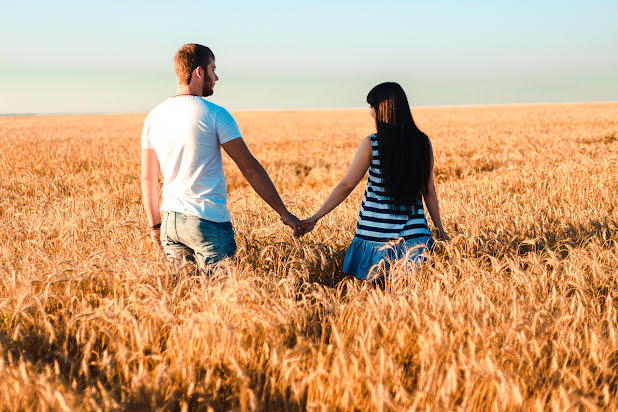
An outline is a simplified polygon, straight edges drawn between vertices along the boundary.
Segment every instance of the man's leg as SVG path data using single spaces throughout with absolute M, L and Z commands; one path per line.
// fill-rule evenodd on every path
M 178 224 L 177 228 L 180 242 L 192 249 L 200 269 L 207 272 L 210 267 L 225 259 L 233 256 L 236 251 L 236 246 L 233 229 L 230 222 L 214 222 L 203 219 L 196 216 L 186 215 L 182 215 L 178 220 Z

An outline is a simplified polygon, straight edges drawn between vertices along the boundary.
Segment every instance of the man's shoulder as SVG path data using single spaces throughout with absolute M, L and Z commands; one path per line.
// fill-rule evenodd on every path
M 211 124 L 235 122 L 230 113 L 223 107 L 209 101 L 202 97 L 197 96 L 190 100 L 175 100 L 171 98 L 166 99 L 150 111 L 145 120 L 146 123 L 162 120 L 168 121 L 172 118 L 184 121 L 191 119 Z
M 151 109 L 146 118 L 146 120 L 147 120 L 156 116 L 158 112 L 161 112 L 169 103 L 170 99 L 168 98 L 163 101 L 156 106 L 152 109 Z
M 208 111 L 216 115 L 217 114 L 228 114 L 229 116 L 229 113 L 224 107 L 211 102 L 203 97 L 202 96 L 201 100 Z
M 202 100 L 206 106 L 208 112 L 211 118 L 215 123 L 220 124 L 235 124 L 235 121 L 233 117 L 229 112 L 229 111 L 222 106 L 220 106 L 209 101 L 202 97 Z

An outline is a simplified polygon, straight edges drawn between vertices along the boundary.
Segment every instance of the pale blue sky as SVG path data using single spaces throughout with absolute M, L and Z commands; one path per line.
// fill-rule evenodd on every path
M 216 55 L 219 78 L 212 101 L 233 110 L 332 107 L 365 107 L 365 95 L 373 85 L 383 81 L 401 82 L 413 105 L 443 105 L 594 101 L 618 101 L 618 4 L 617 0 L 565 1 L 360 1 L 220 1 L 110 1 L 0 2 L 0 113 L 146 112 L 176 91 L 171 59 L 183 43 L 196 42 L 210 46 Z

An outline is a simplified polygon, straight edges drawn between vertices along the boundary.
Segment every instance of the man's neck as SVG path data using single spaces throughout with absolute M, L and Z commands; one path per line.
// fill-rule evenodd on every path
M 201 90 L 195 87 L 191 87 L 191 85 L 178 85 L 177 87 L 176 96 L 185 96 L 189 95 L 200 96 L 202 95 Z

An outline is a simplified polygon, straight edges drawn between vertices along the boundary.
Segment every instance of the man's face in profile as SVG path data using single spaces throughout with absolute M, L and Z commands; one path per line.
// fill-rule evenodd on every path
M 219 79 L 215 72 L 216 67 L 214 59 L 204 68 L 205 72 L 205 76 L 202 95 L 205 96 L 211 96 L 214 92 L 214 88 L 215 82 Z

